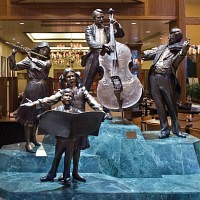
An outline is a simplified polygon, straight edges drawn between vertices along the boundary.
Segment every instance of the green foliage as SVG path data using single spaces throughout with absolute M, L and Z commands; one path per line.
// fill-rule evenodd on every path
M 186 88 L 186 92 L 187 96 L 189 96 L 193 99 L 199 99 L 200 101 L 200 84 L 199 83 L 195 83 L 193 84 L 188 84 Z

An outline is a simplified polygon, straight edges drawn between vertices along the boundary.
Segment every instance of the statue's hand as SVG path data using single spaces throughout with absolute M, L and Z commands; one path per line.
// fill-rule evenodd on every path
M 41 114 L 40 114 L 36 116 L 36 119 L 39 120 L 41 119 Z
M 24 106 L 27 107 L 34 107 L 36 105 L 32 102 L 26 102 L 28 103 L 24 103 L 19 106 L 22 107 Z
M 31 51 L 26 51 L 29 59 L 32 60 L 31 53 Z
M 14 55 L 18 52 L 19 52 L 21 47 L 20 43 L 16 43 L 16 44 L 13 50 L 12 51 L 12 55 Z
M 113 24 L 117 23 L 117 20 L 113 18 L 111 21 L 112 25 Z
M 105 55 L 106 52 L 109 56 L 112 51 L 112 49 L 108 44 L 104 44 L 102 47 L 102 49 L 100 53 L 102 56 Z
M 32 58 L 32 62 L 37 63 L 38 61 L 38 59 L 36 58 Z
M 15 55 L 17 52 L 18 51 L 17 48 L 14 48 L 12 51 L 12 55 Z
M 19 105 L 22 107 L 22 106 L 33 107 L 37 107 L 37 101 L 34 101 L 34 102 L 27 98 L 25 99 L 29 102 L 27 102 Z
M 114 28 L 119 28 L 120 25 L 119 24 L 116 19 L 112 19 L 111 22 L 113 24 Z
M 182 46 L 182 52 L 180 52 L 184 55 L 186 55 L 188 50 L 189 50 L 190 44 L 189 40 L 188 40 L 184 41 L 184 42 Z
M 29 52 L 31 52 L 31 49 L 27 47 L 22 48 L 28 53 Z

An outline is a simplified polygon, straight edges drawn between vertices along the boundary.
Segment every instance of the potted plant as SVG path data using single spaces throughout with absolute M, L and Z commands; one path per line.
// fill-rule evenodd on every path
M 192 84 L 188 84 L 186 88 L 186 95 L 191 97 L 193 103 L 200 103 L 200 84 L 198 83 L 194 83 Z

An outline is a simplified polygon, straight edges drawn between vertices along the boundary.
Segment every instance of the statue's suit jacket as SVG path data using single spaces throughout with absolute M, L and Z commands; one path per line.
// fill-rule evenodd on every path
M 99 53 L 100 52 L 102 48 L 102 44 L 96 41 L 96 37 L 95 35 L 96 31 L 96 27 L 95 24 L 93 24 L 91 25 L 86 27 L 85 30 L 85 35 L 87 43 L 89 47 L 89 49 L 85 58 L 85 70 L 84 75 L 85 73 L 85 79 L 87 79 L 87 74 L 93 72 L 91 73 L 96 73 L 96 70 L 99 66 L 98 62 L 92 65 L 91 65 L 94 59 L 98 59 Z M 119 28 L 114 29 L 114 34 L 115 38 L 121 38 L 125 35 L 123 30 L 120 26 Z M 106 37 L 106 43 L 109 43 L 110 39 L 110 33 L 109 26 L 103 26 L 102 29 L 103 27 Z M 91 71 L 91 67 L 96 69 L 92 69 Z
M 149 74 L 149 78 L 155 71 L 156 67 L 156 63 L 158 62 L 162 55 L 164 51 L 168 48 L 169 50 L 167 54 L 165 56 L 163 60 L 163 69 L 162 67 L 163 72 L 162 72 L 163 74 L 168 73 L 170 72 L 172 76 L 171 77 L 175 80 L 176 86 L 176 100 L 177 102 L 179 98 L 181 93 L 181 88 L 176 77 L 176 72 L 180 64 L 185 57 L 185 55 L 182 55 L 180 50 L 170 50 L 170 46 L 166 45 L 161 45 L 156 48 L 158 49 L 148 51 L 144 51 L 142 57 L 143 60 L 153 60 L 153 63 L 150 69 Z M 151 87 L 152 87 L 149 83 L 149 91 L 151 95 Z

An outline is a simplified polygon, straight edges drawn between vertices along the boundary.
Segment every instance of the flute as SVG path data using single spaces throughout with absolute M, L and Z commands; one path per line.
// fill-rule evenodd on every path
M 43 58 L 47 59 L 47 57 L 38 53 L 37 53 L 33 51 L 29 48 L 28 47 L 24 47 L 21 45 L 20 44 L 20 43 L 15 44 L 8 42 L 5 43 L 7 44 L 14 48 L 18 49 L 27 53 L 29 53 L 33 54 L 37 56 L 39 56 Z

